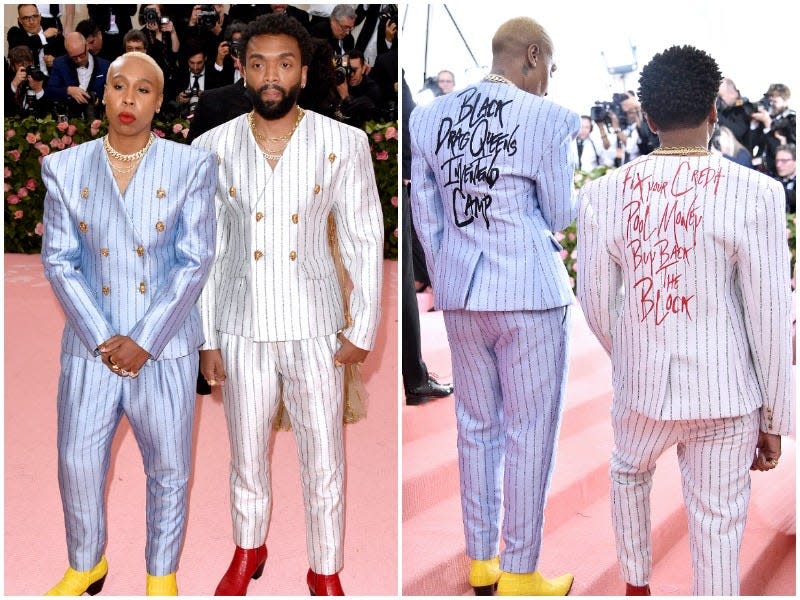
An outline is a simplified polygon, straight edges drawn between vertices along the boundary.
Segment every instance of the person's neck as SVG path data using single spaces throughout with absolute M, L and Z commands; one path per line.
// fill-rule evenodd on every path
M 123 135 L 113 130 L 109 130 L 109 143 L 114 149 L 122 154 L 132 154 L 142 149 L 147 143 L 151 134 L 149 127 L 148 129 L 133 135 Z
M 494 61 L 492 66 L 491 73 L 494 74 L 499 75 L 507 79 L 520 89 L 524 89 L 523 85 L 524 81 L 520 70 L 513 68 L 513 66 L 504 61 Z
M 660 142 L 661 148 L 674 147 L 697 147 L 708 148 L 709 140 L 709 123 L 705 119 L 701 124 L 695 127 L 677 129 L 669 131 L 658 131 L 658 135 Z
M 299 108 L 296 103 L 284 116 L 276 119 L 266 119 L 254 110 L 254 121 L 258 132 L 263 135 L 269 137 L 275 137 L 285 135 L 291 132 L 297 120 Z

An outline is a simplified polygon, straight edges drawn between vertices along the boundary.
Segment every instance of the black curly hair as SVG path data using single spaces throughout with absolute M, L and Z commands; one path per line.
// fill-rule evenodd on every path
M 255 36 L 284 34 L 296 39 L 301 52 L 301 62 L 304 67 L 309 64 L 312 54 L 311 36 L 298 20 L 283 13 L 271 13 L 257 18 L 246 27 L 240 39 L 240 48 L 242 48 L 242 61 L 246 62 L 247 47 L 251 38 Z
M 697 126 L 706 118 L 715 102 L 721 81 L 721 73 L 717 63 L 709 54 L 692 46 L 685 45 L 671 47 L 656 55 L 652 59 L 641 71 L 638 94 L 642 109 L 653 120 L 660 130 L 664 131 Z

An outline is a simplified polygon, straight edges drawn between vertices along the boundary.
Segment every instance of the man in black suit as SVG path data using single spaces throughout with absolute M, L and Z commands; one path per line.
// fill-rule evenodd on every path
M 352 31 L 356 23 L 356 13 L 351 5 L 339 4 L 334 7 L 328 20 L 320 22 L 312 27 L 310 31 L 312 36 L 327 40 L 335 56 L 341 56 L 350 52 L 355 47 L 355 41 L 352 35 Z
M 207 91 L 220 87 L 222 83 L 221 72 L 216 71 L 212 62 L 208 60 L 203 46 L 200 46 L 195 40 L 186 44 L 184 61 L 179 67 L 174 79 L 174 89 L 178 91 L 177 95 L 171 104 L 182 115 L 188 117 L 193 114 L 200 97 Z
M 87 8 L 90 18 L 95 22 L 102 32 L 103 36 L 103 44 L 99 55 L 111 62 L 124 53 L 123 42 L 124 35 L 133 28 L 132 17 L 137 13 L 137 4 L 116 5 L 108 4 L 88 4 Z
M 74 117 L 99 118 L 101 114 L 101 103 L 104 93 L 109 62 L 101 57 L 92 55 L 88 50 L 87 42 L 83 35 L 77 32 L 72 32 L 65 37 L 65 46 L 67 54 L 56 59 L 51 70 L 51 75 L 45 87 L 45 96 L 51 103 L 64 102 L 69 115 Z
M 27 46 L 32 51 L 34 65 L 38 67 L 47 75 L 56 57 L 64 55 L 64 39 L 56 27 L 43 28 L 41 22 L 41 15 L 36 4 L 19 4 L 18 9 L 18 25 L 10 27 L 7 34 L 8 47 L 9 49 L 19 46 Z

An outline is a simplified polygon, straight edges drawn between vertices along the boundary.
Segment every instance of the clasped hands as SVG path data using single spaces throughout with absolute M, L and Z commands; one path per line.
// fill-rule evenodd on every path
M 210 386 L 222 386 L 226 380 L 226 376 L 224 364 L 220 349 L 213 350 L 204 350 L 200 351 L 200 371 Z M 336 338 L 340 341 L 340 346 L 334 355 L 334 364 L 338 367 L 350 364 L 360 364 L 365 360 L 370 352 L 360 348 L 351 343 L 342 333 L 338 333 Z
M 113 372 L 122 377 L 130 376 L 132 378 L 137 377 L 141 368 L 150 356 L 148 352 L 142 348 L 133 340 L 129 336 L 116 335 L 101 344 L 98 348 L 101 354 L 102 362 Z
M 755 455 L 750 470 L 768 471 L 777 467 L 778 461 L 781 455 L 781 439 L 779 435 L 766 433 L 759 431 L 758 440 Z

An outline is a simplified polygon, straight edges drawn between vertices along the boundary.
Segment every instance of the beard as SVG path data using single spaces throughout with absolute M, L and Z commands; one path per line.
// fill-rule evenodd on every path
M 248 85 L 244 86 L 246 95 L 251 102 L 255 111 L 263 118 L 269 120 L 274 120 L 279 119 L 286 115 L 296 103 L 301 90 L 301 86 L 299 82 L 287 91 L 283 88 L 275 84 L 265 84 L 256 91 Z M 263 92 L 270 89 L 278 90 L 282 96 L 280 100 L 276 101 L 264 101 L 261 96 Z

